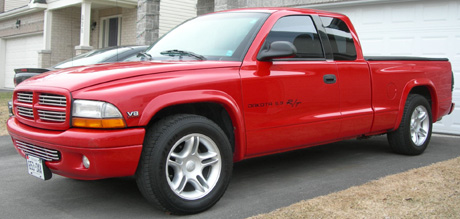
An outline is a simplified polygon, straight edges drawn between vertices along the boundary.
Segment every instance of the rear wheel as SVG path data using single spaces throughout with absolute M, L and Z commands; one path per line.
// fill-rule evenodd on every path
M 424 152 L 428 145 L 432 134 L 432 121 L 431 108 L 427 100 L 423 96 L 416 94 L 412 94 L 408 96 L 404 110 L 403 116 L 399 128 L 395 131 L 388 133 L 387 137 L 391 147 L 397 153 L 409 155 L 418 155 Z
M 223 195 L 228 185 L 232 170 L 232 150 L 228 139 L 220 127 L 210 120 L 204 117 L 193 115 L 176 115 L 164 119 L 157 123 L 147 130 L 142 154 L 137 173 L 137 184 L 144 197 L 157 207 L 165 211 L 175 214 L 191 214 L 203 211 L 213 206 Z

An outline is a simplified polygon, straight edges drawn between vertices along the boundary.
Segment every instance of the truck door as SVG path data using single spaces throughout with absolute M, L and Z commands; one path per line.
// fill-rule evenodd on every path
M 340 105 L 342 117 L 342 125 L 340 133 L 340 137 L 347 138 L 362 135 L 370 132 L 371 127 L 373 120 L 373 112 L 371 104 L 371 82 L 370 73 L 367 62 L 361 57 L 359 57 L 356 49 L 358 45 L 354 41 L 350 30 L 344 21 L 339 18 L 327 17 L 321 16 L 322 26 L 327 34 L 330 47 L 333 54 L 334 61 L 336 62 L 338 70 L 338 77 L 340 81 Z
M 264 46 L 268 46 L 275 41 L 289 41 L 297 48 L 297 55 L 292 58 L 277 59 L 270 61 L 258 61 L 244 62 L 241 71 L 244 108 L 247 136 L 247 155 L 251 156 L 299 147 L 321 143 L 337 138 L 340 128 L 339 82 L 337 78 L 337 66 L 332 60 L 326 60 L 323 48 L 315 26 L 310 16 L 296 15 L 282 17 L 275 23 L 265 39 Z

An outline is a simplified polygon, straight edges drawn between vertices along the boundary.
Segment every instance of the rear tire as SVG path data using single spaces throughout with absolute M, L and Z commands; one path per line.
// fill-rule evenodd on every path
M 174 214 L 192 214 L 201 212 L 210 208 L 222 197 L 229 183 L 232 171 L 232 149 L 227 137 L 220 127 L 210 120 L 202 116 L 182 114 L 165 118 L 153 125 L 147 130 L 140 162 L 136 175 L 136 180 L 140 191 L 148 201 L 161 210 Z
M 394 152 L 407 155 L 418 155 L 423 153 L 429 144 L 432 132 L 432 117 L 430 104 L 428 102 L 423 96 L 416 94 L 412 94 L 408 96 L 405 106 L 402 119 L 399 128 L 396 130 L 387 134 L 387 136 L 390 146 Z

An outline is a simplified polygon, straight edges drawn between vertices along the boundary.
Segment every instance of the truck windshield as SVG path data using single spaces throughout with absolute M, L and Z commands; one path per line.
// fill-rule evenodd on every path
M 249 46 L 258 30 L 269 14 L 249 12 L 244 13 L 238 12 L 228 12 L 202 16 L 188 21 L 172 30 L 156 42 L 146 52 L 151 55 L 153 60 L 217 60 L 240 61 L 242 60 Z

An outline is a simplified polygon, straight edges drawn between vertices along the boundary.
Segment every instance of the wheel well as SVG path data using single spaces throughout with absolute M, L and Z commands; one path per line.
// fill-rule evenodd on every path
M 430 90 L 427 87 L 423 86 L 418 86 L 411 89 L 410 94 L 418 94 L 426 98 L 429 103 L 431 108 L 433 108 L 433 104 Z
M 232 147 L 232 151 L 234 152 L 235 143 L 234 130 L 234 126 L 232 122 L 231 118 L 227 111 L 221 104 L 209 102 L 204 102 L 200 103 L 183 104 L 171 106 L 165 108 L 159 111 L 151 120 L 148 125 L 155 123 L 164 118 L 168 116 L 179 114 L 190 114 L 199 115 L 205 117 L 209 119 L 218 125 L 224 132 L 227 136 Z

